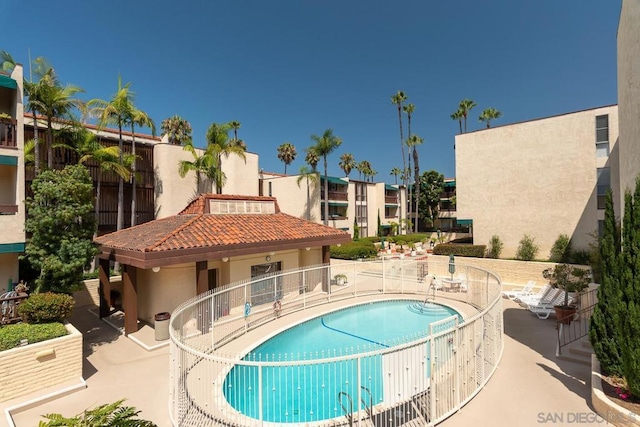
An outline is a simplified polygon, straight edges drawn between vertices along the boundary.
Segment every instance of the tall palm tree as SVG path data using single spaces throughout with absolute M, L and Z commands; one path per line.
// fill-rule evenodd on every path
M 397 105 L 398 116 L 399 122 L 400 136 L 400 140 L 402 153 L 403 169 L 406 169 L 406 163 L 404 149 L 404 140 L 403 131 L 402 118 L 401 111 L 402 113 L 403 104 L 407 99 L 407 97 L 403 91 L 399 91 L 391 97 L 391 103 Z
M 235 154 L 239 156 L 246 162 L 246 146 L 243 142 L 236 139 L 230 141 L 228 135 L 231 126 L 227 123 L 222 124 L 212 123 L 207 131 L 206 137 L 208 145 L 207 150 L 211 147 L 216 156 L 216 174 L 214 178 L 217 194 L 222 194 L 222 188 L 226 181 L 226 176 L 222 169 L 222 156 L 228 158 L 230 154 Z
M 146 112 L 139 110 L 132 104 L 131 107 L 130 115 L 127 119 L 131 127 L 132 139 L 132 153 L 133 159 L 131 173 L 132 189 L 131 212 L 131 226 L 136 226 L 136 203 L 137 199 L 136 188 L 136 166 L 137 160 L 136 151 L 135 130 L 135 126 L 146 127 L 150 128 L 153 136 L 155 136 L 156 130 L 154 122 Z
M 118 84 L 116 93 L 113 95 L 110 101 L 95 99 L 90 100 L 87 105 L 98 118 L 99 127 L 103 127 L 108 124 L 117 125 L 118 129 L 119 141 L 118 145 L 119 149 L 119 163 L 124 166 L 122 129 L 127 123 L 127 118 L 131 116 L 131 112 L 133 100 L 133 94 L 130 89 L 130 83 L 123 85 L 121 77 L 118 75 Z M 117 230 L 123 229 L 124 181 L 122 176 L 119 177 L 118 194 L 117 223 Z
M 229 125 L 234 132 L 234 141 L 238 141 L 238 131 L 241 126 L 241 123 L 238 121 L 233 121 L 229 122 Z
M 285 165 L 284 173 L 286 176 L 287 170 L 287 166 L 292 163 L 297 155 L 297 152 L 295 146 L 289 142 L 285 142 L 279 146 L 277 150 L 277 156 Z
M 460 111 L 464 119 L 464 128 L 465 134 L 467 131 L 467 118 L 470 111 L 473 108 L 478 105 L 475 102 L 469 99 L 462 99 L 464 100 L 460 101 L 459 107 L 459 111 Z
M 340 138 L 334 135 L 332 129 L 328 129 L 320 136 L 316 135 L 312 135 L 311 138 L 315 143 L 315 150 L 319 157 L 323 157 L 324 167 L 324 195 L 325 199 L 324 208 L 324 225 L 328 225 L 328 217 L 329 213 L 328 204 L 328 182 L 327 178 L 328 166 L 327 158 L 335 149 L 341 145 L 342 141 Z
M 494 108 L 487 108 L 485 109 L 484 109 L 479 117 L 479 121 L 482 122 L 486 122 L 486 127 L 490 129 L 490 124 L 491 120 L 494 120 L 499 118 L 502 116 L 502 112 Z
M 396 186 L 398 183 L 398 176 L 402 174 L 402 172 L 400 168 L 394 167 L 389 174 L 394 175 Z
M 415 209 L 414 211 L 416 214 L 414 222 L 414 232 L 417 233 L 418 231 L 419 208 L 420 186 L 419 155 L 418 157 L 417 146 L 422 144 L 425 140 L 418 135 L 412 135 L 409 139 L 409 143 L 412 148 L 413 146 L 412 156 L 413 154 L 414 172 L 414 185 Z
M 312 146 L 305 149 L 306 154 L 305 157 L 305 162 L 310 166 L 314 172 L 317 170 L 317 165 L 320 159 L 318 154 L 314 146 Z
M 161 136 L 167 135 L 169 144 L 180 145 L 185 145 L 191 141 L 192 128 L 189 122 L 178 115 L 175 115 L 162 121 L 161 126 L 162 131 Z
M 347 177 L 348 177 L 351 171 L 355 166 L 355 161 L 354 156 L 350 153 L 345 153 L 341 155 L 340 159 L 339 166 L 343 171 Z
M 196 193 L 200 193 L 202 190 L 202 175 L 214 181 L 218 175 L 219 164 L 218 163 L 218 152 L 214 145 L 209 144 L 203 153 L 199 154 L 196 148 L 191 143 L 184 145 L 183 150 L 190 152 L 193 157 L 193 161 L 183 160 L 179 162 L 179 168 L 178 172 L 180 177 L 184 178 L 188 172 L 193 171 L 196 173 Z
M 319 180 L 319 175 L 317 171 L 306 166 L 302 166 L 299 171 L 299 176 L 297 179 L 297 184 L 300 188 L 300 183 L 303 179 L 306 180 L 307 192 L 307 207 L 306 212 L 307 220 L 311 220 L 310 215 L 310 202 L 311 204 L 310 195 L 310 191 L 309 186 L 310 182 L 313 184 L 317 184 Z
M 457 111 L 450 115 L 450 116 L 453 120 L 457 120 L 459 124 L 459 133 L 462 134 L 462 123 L 463 115 L 461 110 L 459 108 Z
M 407 178 L 407 186 L 409 193 L 409 201 L 411 200 L 412 194 L 412 186 L 408 184 L 411 180 L 411 161 L 412 153 L 410 142 L 412 134 L 411 131 L 411 121 L 412 115 L 415 109 L 415 104 L 409 103 L 403 106 L 403 111 L 407 114 L 408 132 L 408 137 L 406 141 L 407 149 L 407 167 L 408 171 Z M 412 206 L 409 202 L 408 213 L 410 216 L 412 212 Z

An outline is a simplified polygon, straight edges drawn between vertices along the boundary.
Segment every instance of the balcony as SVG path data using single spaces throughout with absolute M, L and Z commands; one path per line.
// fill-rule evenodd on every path
M 334 191 L 329 191 L 328 193 L 329 197 L 328 200 L 345 201 L 349 200 L 348 199 L 348 193 L 346 192 Z M 325 201 L 324 192 L 324 191 L 321 191 L 321 199 Z
M 18 205 L 2 204 L 0 204 L 0 215 L 14 215 L 18 213 Z
M 397 196 L 391 196 L 385 195 L 385 204 L 398 204 L 398 200 Z
M 17 148 L 16 131 L 17 121 L 13 119 L 0 118 L 0 148 Z

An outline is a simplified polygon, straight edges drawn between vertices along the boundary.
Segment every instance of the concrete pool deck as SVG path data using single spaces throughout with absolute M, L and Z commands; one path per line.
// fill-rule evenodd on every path
M 505 349 L 499 367 L 484 389 L 460 411 L 439 425 L 448 427 L 467 426 L 471 424 L 479 426 L 525 426 L 543 424 L 561 425 L 596 417 L 589 404 L 590 389 L 589 385 L 590 367 L 575 362 L 560 360 L 555 357 L 556 336 L 555 319 L 542 320 L 511 301 L 503 300 L 505 337 Z M 90 313 L 85 309 L 76 310 L 70 321 L 84 334 L 84 376 L 88 388 L 13 414 L 14 424 L 19 427 L 30 427 L 38 424 L 43 413 L 59 413 L 69 417 L 88 408 L 126 398 L 125 404 L 136 407 L 143 419 L 151 420 L 161 427 L 170 426 L 168 406 L 169 376 L 169 348 L 165 347 L 152 351 L 147 351 Z M 35 396 L 29 396 L 2 404 L 2 409 L 25 401 Z M 3 416 L 0 425 L 8 423 Z

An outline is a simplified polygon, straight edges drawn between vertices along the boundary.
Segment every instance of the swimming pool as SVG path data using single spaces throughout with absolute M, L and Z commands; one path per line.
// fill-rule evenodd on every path
M 441 305 L 410 300 L 392 300 L 359 305 L 326 314 L 290 328 L 262 343 L 242 359 L 249 362 L 280 362 L 275 366 L 236 365 L 228 374 L 223 385 L 223 392 L 228 403 L 237 411 L 247 416 L 277 423 L 292 423 L 316 421 L 332 418 L 386 401 L 397 391 L 388 383 L 393 374 L 388 372 L 389 360 L 407 356 L 393 349 L 428 336 L 430 323 L 450 318 L 443 327 L 454 328 L 456 319 L 462 319 L 455 310 Z M 419 371 L 414 381 L 416 389 L 426 390 L 430 370 L 430 348 L 428 340 L 423 346 L 411 350 L 411 358 L 417 368 L 412 371 L 413 376 Z M 384 354 L 366 354 L 376 350 L 385 350 Z

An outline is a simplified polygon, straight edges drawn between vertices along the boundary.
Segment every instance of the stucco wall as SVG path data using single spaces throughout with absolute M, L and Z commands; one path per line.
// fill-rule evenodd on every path
M 321 215 L 320 198 L 320 187 L 319 182 L 314 183 L 309 179 L 309 200 L 307 200 L 307 182 L 306 178 L 302 178 L 299 186 L 297 181 L 301 175 L 284 176 L 280 175 L 263 174 L 262 189 L 263 196 L 271 196 L 276 198 L 281 211 L 293 216 L 300 218 L 308 219 L 314 222 L 320 222 Z
M 162 312 L 171 312 L 183 302 L 195 296 L 196 294 L 196 283 L 195 264 L 184 264 L 175 266 L 163 267 L 157 274 L 150 270 L 138 269 L 137 273 L 138 293 L 138 318 L 153 325 L 155 314 Z
M 635 179 L 640 172 L 640 21 L 640 3 L 636 0 L 623 0 L 617 36 L 617 44 L 618 90 L 620 142 L 619 147 L 620 171 L 620 195 L 627 189 L 635 190 Z
M 70 324 L 66 324 L 69 335 L 62 337 L 0 352 L 0 402 L 5 401 L 73 380 L 77 380 L 82 377 L 82 363 L 83 359 L 82 340 L 82 334 Z
M 595 116 L 609 114 L 609 128 L 610 150 L 614 152 L 618 126 L 617 105 L 599 108 L 473 132 L 456 136 L 457 218 L 473 220 L 474 244 L 487 244 L 493 234 L 498 235 L 504 244 L 503 257 L 513 257 L 524 233 L 534 237 L 540 248 L 537 258 L 546 259 L 554 242 L 560 234 L 568 234 L 572 239 L 573 248 L 586 250 L 593 239 L 589 234 L 597 232 L 598 220 L 603 218 L 603 212 L 596 209 L 597 167 L 606 165 L 607 158 L 596 158 Z M 617 171 L 611 170 L 612 185 L 615 189 Z
M 259 178 L 258 155 L 250 152 L 245 152 L 246 162 L 239 156 L 232 154 L 227 158 L 223 156 L 222 161 L 222 169 L 226 176 L 226 183 L 223 187 L 222 194 L 231 194 L 257 196 L 259 193 Z

